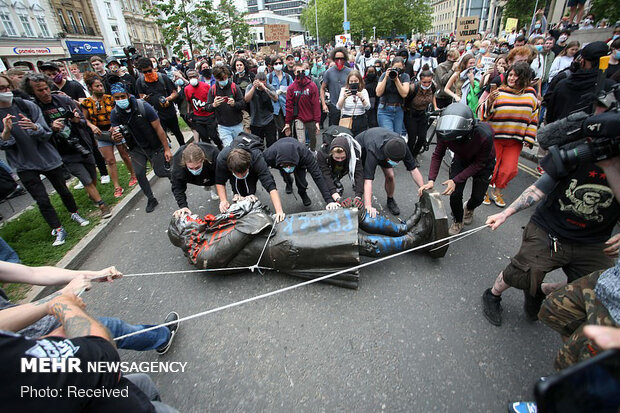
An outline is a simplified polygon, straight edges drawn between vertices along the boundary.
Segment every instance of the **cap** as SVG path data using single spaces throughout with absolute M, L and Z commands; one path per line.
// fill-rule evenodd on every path
M 393 161 L 398 162 L 404 159 L 406 154 L 407 149 L 407 145 L 403 139 L 399 137 L 395 137 L 385 142 L 383 150 L 387 158 Z
M 580 52 L 580 56 L 585 60 L 591 61 L 595 61 L 608 54 L 609 50 L 607 44 L 601 41 L 595 41 L 584 46 Z
M 292 53 L 288 53 L 286 56 L 286 58 L 293 57 L 294 57 Z
M 46 62 L 45 62 L 40 65 L 40 69 L 47 69 L 60 70 L 59 66 L 54 62 L 52 61 L 48 61 Z
M 118 59 L 114 57 L 108 57 L 106 60 L 106 66 L 108 66 L 112 63 L 117 63 L 120 67 L 121 65 Z

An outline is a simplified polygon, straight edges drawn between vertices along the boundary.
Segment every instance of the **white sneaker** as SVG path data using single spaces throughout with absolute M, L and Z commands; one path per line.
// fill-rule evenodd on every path
M 84 189 L 84 184 L 83 186 L 82 182 L 78 182 L 78 184 L 73 187 L 74 189 L 79 190 Z
M 108 175 L 102 175 L 100 180 L 101 184 L 106 184 L 110 183 L 110 176 Z
M 211 200 L 219 200 L 219 197 L 216 191 L 217 190 L 211 189 Z
M 71 219 L 78 224 L 83 227 L 89 225 L 90 222 L 86 219 L 82 217 L 76 212 L 71 214 Z

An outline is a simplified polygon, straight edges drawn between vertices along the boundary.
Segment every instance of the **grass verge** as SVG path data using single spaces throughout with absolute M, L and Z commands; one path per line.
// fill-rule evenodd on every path
M 85 236 L 101 221 L 98 207 L 94 205 L 84 190 L 75 190 L 73 182 L 69 188 L 72 192 L 78 206 L 78 212 L 91 222 L 87 227 L 80 227 L 77 223 L 73 222 L 59 195 L 55 193 L 50 196 L 52 204 L 68 234 L 65 244 L 56 247 L 52 246 L 53 239 L 50 229 L 37 208 L 26 211 L 15 220 L 3 224 L 0 228 L 0 235 L 17 253 L 24 265 L 34 266 L 55 265 Z M 97 187 L 104 201 L 112 207 L 138 186 L 128 187 L 130 176 L 123 162 L 118 162 L 119 182 L 125 191 L 121 198 L 114 198 L 114 187 L 112 183 L 104 185 L 99 183 Z M 22 284 L 7 284 L 1 285 L 11 301 L 16 302 L 24 298 L 31 286 Z

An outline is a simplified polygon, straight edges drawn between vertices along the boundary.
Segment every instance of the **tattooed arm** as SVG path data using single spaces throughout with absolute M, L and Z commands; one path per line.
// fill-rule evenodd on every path
M 90 281 L 84 276 L 80 276 L 69 283 L 66 287 L 47 296 L 35 302 L 19 305 L 0 310 L 0 329 L 10 331 L 17 332 L 25 328 L 34 323 L 49 313 L 50 307 L 50 302 L 55 298 L 65 294 L 69 294 L 76 295 L 83 290 L 90 289 Z
M 122 277 L 122 274 L 112 266 L 99 271 L 76 270 L 70 270 L 48 266 L 40 267 L 33 267 L 0 261 L 0 282 L 13 282 L 24 283 L 47 286 L 65 284 L 80 276 L 84 276 L 95 281 L 111 281 L 114 279 Z
M 508 217 L 520 211 L 528 208 L 533 205 L 545 196 L 545 193 L 534 184 L 529 187 L 508 207 L 500 213 L 488 217 L 486 223 L 488 225 L 494 230 L 504 223 Z
M 84 305 L 80 298 L 72 294 L 62 294 L 50 300 L 49 313 L 58 319 L 58 321 L 62 324 L 66 338 L 72 338 L 90 336 L 97 336 L 106 339 L 115 346 L 113 338 L 109 330 L 95 319 L 88 315 L 83 309 Z

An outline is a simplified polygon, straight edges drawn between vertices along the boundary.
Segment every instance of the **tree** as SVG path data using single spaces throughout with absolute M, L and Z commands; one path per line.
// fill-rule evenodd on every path
M 348 18 L 352 24 L 350 32 L 354 38 L 360 39 L 362 31 L 367 38 L 372 36 L 374 25 L 377 37 L 391 36 L 393 28 L 397 34 L 408 34 L 412 32 L 424 32 L 432 28 L 431 9 L 428 0 L 406 0 L 402 1 L 384 0 L 348 0 Z M 323 44 L 333 40 L 335 35 L 344 33 L 342 27 L 344 16 L 343 2 L 340 0 L 312 0 L 302 13 L 301 21 L 305 28 L 312 34 L 316 33 L 315 16 L 315 5 L 318 1 L 319 35 Z
M 163 0 L 149 4 L 145 1 L 144 10 L 146 15 L 154 18 L 162 33 L 165 45 L 170 46 L 175 54 L 180 55 L 186 45 L 191 50 L 207 48 L 209 43 L 215 40 L 219 33 L 218 20 L 217 14 L 213 8 L 212 0 L 202 0 L 189 2 L 185 0 Z
M 217 9 L 219 16 L 219 29 L 220 33 L 226 30 L 232 41 L 232 48 L 248 45 L 251 42 L 250 27 L 244 19 L 246 13 L 239 12 L 231 0 L 221 0 Z M 224 43 L 222 40 L 220 43 Z
M 534 10 L 536 6 L 536 0 L 509 0 L 504 7 L 503 16 L 504 24 L 507 18 L 518 18 L 518 24 L 517 29 L 525 27 L 529 30 L 532 17 L 535 11 Z M 537 6 L 540 10 L 545 8 L 545 1 L 539 1 Z
M 620 20 L 620 3 L 616 0 L 592 0 L 592 6 L 590 12 L 594 14 L 594 17 L 597 22 L 606 17 L 612 27 L 616 21 Z

